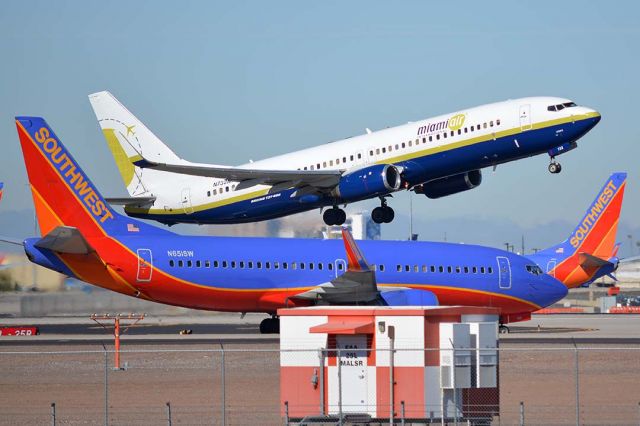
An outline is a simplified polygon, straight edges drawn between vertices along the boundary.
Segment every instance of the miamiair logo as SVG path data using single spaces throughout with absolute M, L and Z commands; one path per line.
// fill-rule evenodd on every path
M 456 131 L 462 128 L 464 124 L 466 118 L 466 114 L 458 114 L 449 118 L 449 119 L 427 124 L 418 128 L 417 135 L 425 135 L 433 133 L 442 130 L 449 129 L 452 131 Z

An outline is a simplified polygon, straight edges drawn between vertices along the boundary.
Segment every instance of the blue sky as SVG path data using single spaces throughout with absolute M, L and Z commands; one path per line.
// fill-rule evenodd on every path
M 600 110 L 603 121 L 580 142 L 579 149 L 558 158 L 564 166 L 560 176 L 546 172 L 548 158 L 541 156 L 498 167 L 495 173 L 485 169 L 483 185 L 473 191 L 435 201 L 413 196 L 415 229 L 433 239 L 447 231 L 453 240 L 498 245 L 525 232 L 538 240 L 534 244 L 549 245 L 567 235 L 611 170 L 630 172 L 619 239 L 626 241 L 628 233 L 640 240 L 639 126 L 634 104 L 640 97 L 639 85 L 640 5 L 636 2 L 370 2 L 171 2 L 167 1 L 57 2 L 6 2 L 0 17 L 0 137 L 2 148 L 0 175 L 6 183 L 0 222 L 10 233 L 24 228 L 24 212 L 33 209 L 13 121 L 15 115 L 43 115 L 105 195 L 126 194 L 89 104 L 87 94 L 108 89 L 185 159 L 233 165 L 362 133 L 365 128 L 377 129 L 494 101 L 532 95 L 559 95 Z M 400 219 L 384 229 L 386 239 L 405 236 L 408 195 L 400 194 L 392 201 Z M 358 204 L 370 209 L 374 202 Z

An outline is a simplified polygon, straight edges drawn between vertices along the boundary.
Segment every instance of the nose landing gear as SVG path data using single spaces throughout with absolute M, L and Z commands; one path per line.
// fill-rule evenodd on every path
M 372 220 L 376 223 L 380 224 L 381 223 L 389 223 L 393 221 L 395 214 L 393 209 L 387 205 L 387 202 L 385 198 L 381 197 L 381 206 L 374 209 L 371 214 Z
M 561 172 L 562 169 L 561 164 L 555 161 L 555 157 L 551 157 L 551 161 L 548 167 L 549 172 L 553 174 L 557 174 Z
M 330 226 L 335 225 L 342 225 L 346 220 L 346 215 L 345 211 L 341 209 L 336 206 L 332 208 L 327 210 L 323 213 L 323 220 L 325 224 Z

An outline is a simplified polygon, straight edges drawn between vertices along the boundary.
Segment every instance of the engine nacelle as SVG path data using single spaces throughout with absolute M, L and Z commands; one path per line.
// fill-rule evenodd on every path
M 393 165 L 388 164 L 384 165 L 375 165 L 361 169 L 355 171 L 342 177 L 336 189 L 336 195 L 344 200 L 358 200 L 386 194 L 400 189 L 401 183 L 400 171 Z
M 479 170 L 476 170 L 467 172 L 434 180 L 427 182 L 416 188 L 416 193 L 421 193 L 425 195 L 429 198 L 434 199 L 454 194 L 474 188 L 480 185 L 482 180 L 481 171 Z

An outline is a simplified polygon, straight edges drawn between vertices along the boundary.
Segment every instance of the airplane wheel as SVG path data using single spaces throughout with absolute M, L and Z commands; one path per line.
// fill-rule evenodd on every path
M 278 334 L 279 332 L 279 318 L 266 318 L 260 323 L 260 327 L 259 327 L 261 335 L 262 334 Z
M 336 216 L 337 220 L 335 221 L 335 225 L 341 225 L 345 223 L 346 219 L 346 213 L 344 210 L 340 209 L 335 209 L 336 211 Z
M 392 222 L 395 216 L 394 210 L 390 207 L 386 206 L 384 208 L 383 206 L 384 216 L 384 223 L 388 223 Z
M 549 164 L 548 169 L 550 173 L 555 174 L 560 173 L 560 172 L 562 168 L 560 164 L 555 162 L 553 162 Z
M 383 207 L 377 207 L 375 208 L 374 208 L 371 214 L 372 219 L 375 223 L 380 224 L 385 222 L 385 212 Z
M 501 324 L 499 327 L 499 333 L 502 334 L 508 334 L 510 332 L 509 327 L 506 326 Z
M 338 218 L 334 208 L 326 210 L 323 214 L 323 221 L 324 221 L 326 225 L 331 226 L 337 224 L 337 220 Z

